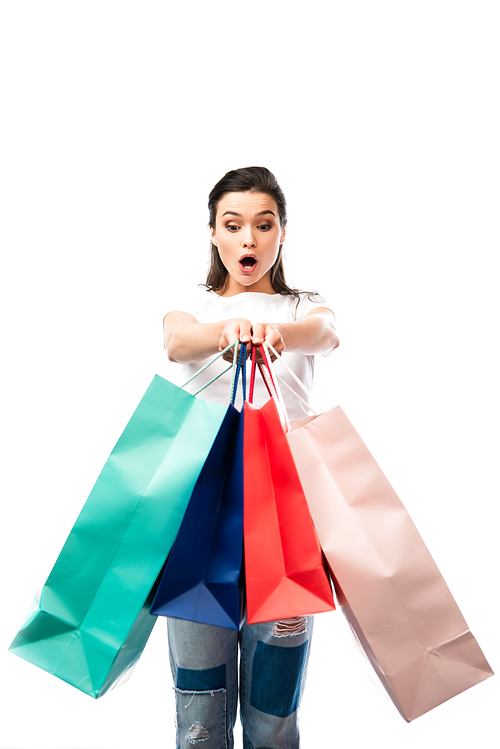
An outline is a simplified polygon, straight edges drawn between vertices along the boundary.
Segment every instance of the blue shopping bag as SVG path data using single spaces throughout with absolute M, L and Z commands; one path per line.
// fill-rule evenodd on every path
M 166 616 L 236 629 L 240 628 L 240 580 L 243 552 L 243 416 L 231 404 L 196 484 L 178 534 L 159 584 L 151 609 L 152 614 Z M 245 400 L 245 367 L 246 348 L 242 345 L 235 381 L 241 369 L 243 382 L 243 399 Z M 233 385 L 233 403 L 237 388 Z

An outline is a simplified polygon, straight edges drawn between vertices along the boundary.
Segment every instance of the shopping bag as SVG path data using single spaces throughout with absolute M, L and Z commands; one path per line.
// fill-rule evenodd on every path
M 405 508 L 344 412 L 339 406 L 318 416 L 292 421 L 288 439 L 322 547 L 331 569 L 342 610 L 391 699 L 408 722 L 492 675 L 492 671 L 463 617 L 445 582 Z
M 286 619 L 335 609 L 331 586 L 316 533 L 274 398 L 270 398 L 261 409 L 248 402 L 244 403 L 244 445 L 243 462 L 244 484 L 244 547 L 247 619 L 248 624 Z M 252 365 L 251 390 L 255 374 L 255 348 Z
M 158 587 L 151 609 L 152 614 L 166 616 L 236 629 L 240 628 L 240 611 L 241 607 L 239 584 L 242 563 L 243 545 L 243 424 L 241 415 L 233 406 L 236 387 L 233 383 L 233 398 L 211 450 L 200 474 Z M 246 357 L 246 346 L 242 345 L 235 379 L 237 384 L 239 370 L 243 372 L 243 401 L 245 397 L 244 361 Z
M 107 461 L 26 621 L 12 643 L 11 651 L 96 698 L 122 680 L 140 656 L 156 620 L 149 612 L 152 599 L 151 591 L 174 541 L 196 482 L 228 409 L 223 405 L 196 397 L 159 376 L 155 376 Z

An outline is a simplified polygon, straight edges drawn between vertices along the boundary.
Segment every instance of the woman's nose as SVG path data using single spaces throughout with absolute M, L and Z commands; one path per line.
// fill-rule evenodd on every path
M 248 233 L 245 237 L 245 241 L 243 242 L 243 246 L 247 248 L 254 247 L 255 243 L 253 235 L 249 231 Z

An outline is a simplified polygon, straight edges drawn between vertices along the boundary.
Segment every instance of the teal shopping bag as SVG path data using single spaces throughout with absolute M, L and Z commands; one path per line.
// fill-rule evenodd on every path
M 156 620 L 149 612 L 153 588 L 176 536 L 198 477 L 227 412 L 227 406 L 196 397 L 159 376 L 155 376 L 107 461 L 26 621 L 12 643 L 10 651 L 92 696 L 99 697 L 119 682 L 139 658 Z

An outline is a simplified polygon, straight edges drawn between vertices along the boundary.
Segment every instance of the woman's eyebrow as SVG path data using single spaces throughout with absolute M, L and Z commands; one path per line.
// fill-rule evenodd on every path
M 269 210 L 264 210 L 254 215 L 257 216 L 261 216 L 269 214 L 275 216 L 274 212 L 273 212 Z M 227 211 L 221 216 L 223 217 L 226 215 L 233 215 L 239 217 L 242 215 L 238 213 L 233 211 Z

